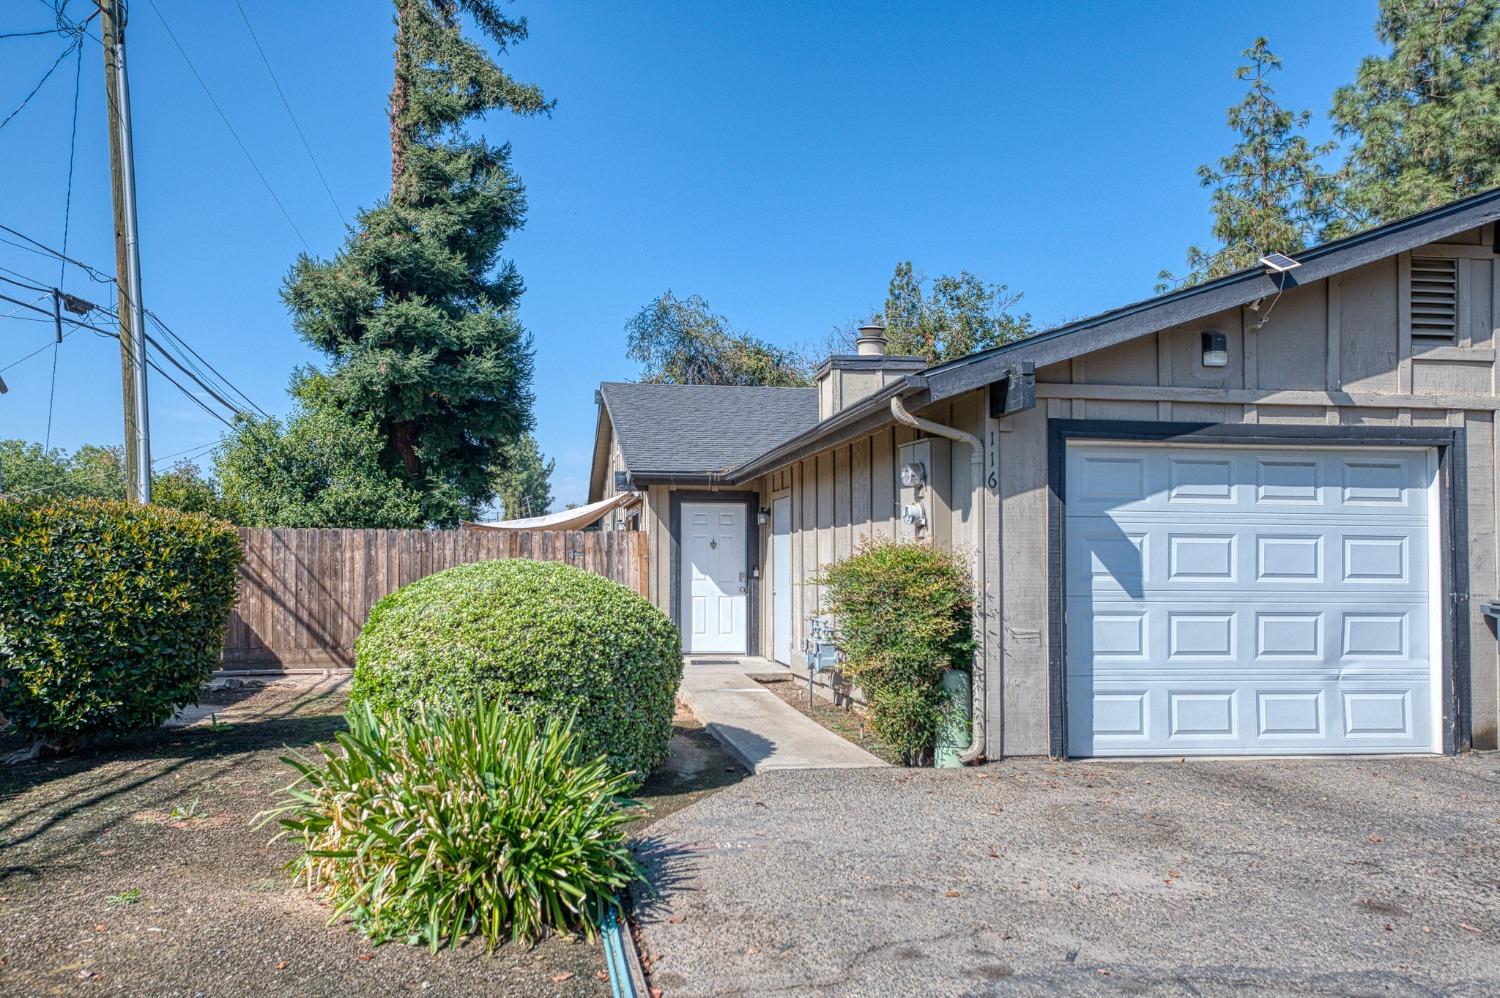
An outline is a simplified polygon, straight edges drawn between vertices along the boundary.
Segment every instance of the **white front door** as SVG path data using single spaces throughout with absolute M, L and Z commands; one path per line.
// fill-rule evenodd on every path
M 1425 450 L 1074 443 L 1067 446 L 1066 493 L 1068 754 L 1074 755 L 1394 753 L 1438 751 L 1439 661 L 1434 461 Z
M 792 602 L 791 539 L 791 500 L 789 496 L 774 499 L 772 503 L 772 543 L 771 547 L 772 567 L 773 648 L 774 661 L 790 666 L 792 649 Z
M 741 503 L 703 503 L 683 503 L 681 507 L 682 541 L 682 606 L 683 646 L 685 653 L 746 653 L 748 579 L 747 574 L 745 506 Z

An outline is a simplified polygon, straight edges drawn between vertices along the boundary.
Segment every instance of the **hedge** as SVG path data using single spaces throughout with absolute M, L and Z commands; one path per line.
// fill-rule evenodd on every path
M 534 717 L 572 718 L 585 758 L 603 754 L 616 769 L 642 778 L 666 756 L 682 665 L 679 636 L 671 621 L 642 597 L 609 580 L 571 566 L 517 559 L 466 564 L 423 578 L 384 597 L 373 609 L 355 645 L 356 663 L 350 705 L 413 713 L 420 703 L 451 711 L 463 709 L 477 698 L 502 702 L 508 709 Z
M 200 688 L 220 661 L 227 617 L 235 601 L 241 545 L 234 527 L 205 515 L 104 500 L 0 501 L 0 713 L 21 734 L 51 748 L 77 747 L 100 735 L 158 726 L 178 707 L 196 702 Z

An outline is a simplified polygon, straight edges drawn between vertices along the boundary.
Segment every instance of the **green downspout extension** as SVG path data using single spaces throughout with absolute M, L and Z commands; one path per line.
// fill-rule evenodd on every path
M 959 768 L 963 766 L 962 754 L 970 745 L 972 730 L 971 705 L 971 677 L 968 670 L 955 668 L 947 671 L 938 685 L 947 697 L 950 706 L 945 712 L 939 728 L 934 749 L 934 765 L 938 768 Z

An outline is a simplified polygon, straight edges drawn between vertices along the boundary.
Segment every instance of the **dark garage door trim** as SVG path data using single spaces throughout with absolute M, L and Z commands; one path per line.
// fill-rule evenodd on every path
M 1066 445 L 1071 440 L 1201 443 L 1221 445 L 1285 445 L 1301 443 L 1321 447 L 1434 447 L 1438 453 L 1441 643 L 1441 698 L 1444 753 L 1452 754 L 1469 749 L 1471 741 L 1467 500 L 1468 493 L 1463 428 L 1454 427 L 1318 426 L 1279 424 L 1224 424 L 1048 419 L 1048 439 L 1049 717 L 1050 753 L 1055 758 L 1067 757 L 1065 573 Z

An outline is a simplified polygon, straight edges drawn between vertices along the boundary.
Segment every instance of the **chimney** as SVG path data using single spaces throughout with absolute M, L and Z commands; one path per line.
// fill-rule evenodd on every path
M 826 419 L 862 398 L 869 396 L 894 380 L 925 369 L 927 365 L 922 357 L 886 355 L 885 329 L 877 318 L 859 327 L 855 343 L 856 353 L 830 356 L 818 369 L 814 378 L 819 391 L 820 419 Z
M 859 327 L 856 342 L 856 351 L 859 356 L 884 356 L 886 344 L 885 327 L 876 320 L 872 321 Z

